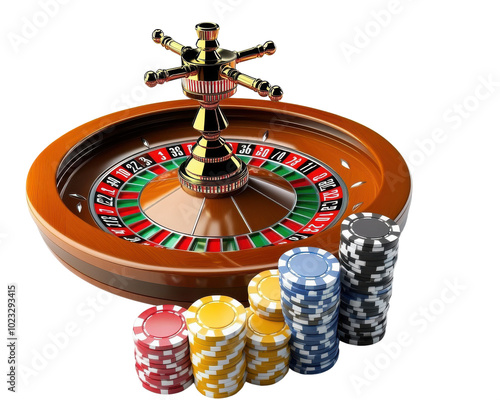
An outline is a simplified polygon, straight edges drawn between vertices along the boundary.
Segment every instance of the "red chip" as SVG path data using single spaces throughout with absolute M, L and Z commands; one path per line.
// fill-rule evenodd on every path
M 133 331 L 135 340 L 151 350 L 169 350 L 180 346 L 186 343 L 188 339 L 188 334 L 186 322 L 183 314 L 186 310 L 180 306 L 172 305 L 159 305 L 161 306 L 152 307 L 141 313 L 134 323 Z

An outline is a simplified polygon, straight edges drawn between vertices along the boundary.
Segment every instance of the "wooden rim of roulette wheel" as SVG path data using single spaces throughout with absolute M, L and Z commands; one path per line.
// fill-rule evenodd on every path
M 125 297 L 154 304 L 173 303 L 187 306 L 200 297 L 216 294 L 227 295 L 247 304 L 247 284 L 260 271 L 276 268 L 279 257 L 290 248 L 301 246 L 320 247 L 337 254 L 340 238 L 340 221 L 354 212 L 374 212 L 388 216 L 404 227 L 408 214 L 411 196 L 411 182 L 409 170 L 402 156 L 387 140 L 368 128 L 351 120 L 326 112 L 298 105 L 261 100 L 223 99 L 223 109 L 230 123 L 224 133 L 236 156 L 241 156 L 249 165 L 249 188 L 263 170 L 253 166 L 268 163 L 255 155 L 259 148 L 266 147 L 318 163 L 336 177 L 337 189 L 342 192 L 342 199 L 332 218 L 320 228 L 319 210 L 299 227 L 295 221 L 294 234 L 260 246 L 250 241 L 251 233 L 234 232 L 237 237 L 243 237 L 248 244 L 238 247 L 239 241 L 230 238 L 237 246 L 229 251 L 210 251 L 207 244 L 212 241 L 226 243 L 223 237 L 210 231 L 215 223 L 224 225 L 222 209 L 209 216 L 203 240 L 188 230 L 177 234 L 187 238 L 189 243 L 205 243 L 205 248 L 183 248 L 178 244 L 161 246 L 152 239 L 131 243 L 113 234 L 100 223 L 93 210 L 96 205 L 92 200 L 106 172 L 141 154 L 146 156 L 173 143 L 182 146 L 196 141 L 197 135 L 191 124 L 199 104 L 191 99 L 147 105 L 110 114 L 89 122 L 67 133 L 47 147 L 34 162 L 27 177 L 27 198 L 30 211 L 47 245 L 62 263 L 81 278 L 103 289 Z M 171 204 L 156 212 L 164 225 L 169 223 L 169 213 L 175 214 Z M 259 213 L 272 220 L 268 207 L 254 204 L 252 218 L 260 218 Z M 265 176 L 279 182 L 278 171 L 288 167 L 282 163 Z M 184 196 L 194 195 L 187 186 L 177 192 Z M 320 187 L 309 182 L 323 201 Z M 179 183 L 181 171 L 170 171 Z M 312 227 L 319 228 L 310 234 L 300 234 Z M 276 215 L 276 223 L 286 221 L 285 217 Z M 210 204 L 223 204 L 220 199 L 212 199 Z M 296 199 L 299 192 L 292 184 Z M 185 93 L 190 88 L 183 82 Z M 264 226 L 256 235 L 266 231 Z

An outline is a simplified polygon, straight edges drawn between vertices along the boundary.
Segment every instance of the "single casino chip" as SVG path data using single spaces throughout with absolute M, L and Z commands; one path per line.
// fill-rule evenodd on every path
M 147 354 L 143 354 L 140 350 L 140 349 L 136 347 L 135 351 L 140 358 L 148 359 L 150 361 L 155 363 L 164 364 L 175 363 L 182 359 L 183 359 L 188 356 L 189 356 L 189 349 L 186 349 L 182 352 L 178 354 L 169 356 L 159 356 Z
M 207 397 L 214 398 L 222 398 L 229 397 L 239 392 L 243 387 L 246 380 L 246 375 L 244 380 L 243 378 L 237 385 L 230 388 L 226 388 L 222 390 L 211 390 L 205 387 L 201 384 L 195 384 L 195 386 L 200 393 Z
M 358 270 L 347 268 L 342 264 L 342 273 L 346 275 L 347 277 L 356 279 L 357 278 L 363 280 L 383 279 L 393 275 L 394 271 L 394 266 L 384 271 L 380 271 L 375 273 L 368 273 L 362 269 Z
M 216 390 L 228 388 L 232 387 L 236 385 L 241 382 L 241 381 L 245 375 L 246 371 L 244 370 L 238 375 L 231 379 L 211 380 L 207 380 L 195 375 L 194 377 L 197 384 L 203 386 L 209 390 Z
M 222 342 L 216 342 L 202 341 L 198 339 L 194 336 L 190 334 L 189 337 L 189 343 L 192 349 L 194 347 L 198 349 L 207 351 L 216 352 L 221 352 L 233 350 L 242 343 L 246 341 L 246 330 L 244 329 L 240 334 L 240 335 L 226 342 L 228 344 L 218 345 L 212 345 L 216 343 L 220 344 Z
M 149 376 L 139 369 L 136 369 L 138 376 L 141 381 L 149 384 L 157 388 L 166 388 L 173 387 L 181 385 L 185 383 L 192 378 L 192 372 L 182 376 L 172 379 L 156 379 Z
M 351 267 L 357 269 L 365 269 L 368 271 L 384 269 L 384 270 L 392 267 L 394 268 L 396 264 L 398 259 L 397 254 L 395 257 L 386 260 L 368 261 L 357 259 L 352 258 L 348 256 L 346 256 L 341 253 L 339 258 L 342 264 L 347 268 Z
M 326 349 L 330 348 L 338 344 L 338 338 L 334 338 L 322 344 L 305 344 L 292 339 L 290 342 L 290 349 L 294 349 L 297 351 L 303 351 L 301 350 L 310 351 L 322 351 Z
M 328 351 L 313 353 L 307 354 L 292 352 L 292 359 L 294 359 L 294 362 L 299 362 L 303 364 L 315 365 L 326 362 L 336 357 L 338 353 L 339 349 L 338 347 L 334 347 Z
M 194 344 L 191 345 L 191 352 L 199 356 L 208 357 L 218 359 L 223 358 L 230 357 L 236 353 L 241 352 L 245 346 L 245 342 L 241 341 L 238 345 L 233 348 L 227 350 L 221 351 L 212 351 L 204 349 Z
M 352 243 L 358 246 L 369 248 L 370 247 L 375 247 L 388 249 L 397 245 L 401 231 L 399 225 L 389 218 L 380 214 L 364 212 L 353 214 L 344 219 L 341 224 L 341 237 L 345 243 Z
M 163 368 L 168 369 L 172 369 L 183 366 L 189 362 L 189 352 L 182 358 L 174 361 L 170 360 L 153 360 L 146 358 L 141 357 L 135 349 L 135 356 L 136 360 L 140 362 L 143 365 L 159 369 Z
M 216 374 L 213 373 L 213 371 L 194 370 L 195 377 L 199 380 L 203 380 L 209 382 L 216 383 L 225 383 L 233 380 L 237 380 L 245 371 L 246 367 L 246 360 L 244 359 L 229 370 L 223 370 Z
M 246 370 L 248 373 L 257 374 L 261 373 L 267 374 L 279 372 L 288 367 L 289 363 L 289 359 L 282 361 L 278 363 L 270 364 L 263 364 L 261 365 L 253 363 L 247 363 Z
M 199 357 L 201 364 L 208 365 L 226 365 L 220 363 L 231 362 L 237 360 L 241 357 L 243 353 L 244 343 L 239 350 L 221 357 L 217 357 L 206 355 L 197 352 L 191 351 L 191 359 L 194 357 Z
M 350 247 L 343 242 L 341 242 L 339 246 L 339 253 L 348 257 L 354 259 L 369 261 L 379 261 L 388 260 L 394 258 L 398 253 L 399 247 L 398 245 L 391 249 L 380 252 L 361 251 L 353 247 Z
M 230 339 L 216 341 L 212 340 L 205 340 L 198 337 L 189 332 L 188 337 L 190 342 L 192 341 L 199 345 L 212 348 L 217 347 L 223 347 L 223 348 L 237 345 L 242 341 L 246 340 L 246 329 L 243 329 L 239 334 L 239 335 Z
M 185 313 L 187 325 L 190 332 L 195 336 L 207 341 L 218 341 L 230 339 L 239 335 L 245 326 L 246 318 L 246 311 L 244 306 L 238 301 L 227 296 L 214 295 L 204 297 L 194 302 Z
M 275 365 L 288 360 L 290 355 L 290 351 L 288 351 L 285 355 L 280 357 L 266 358 L 262 358 L 256 357 L 249 355 L 247 355 L 247 365 L 252 364 L 256 366 Z
M 280 381 L 287 375 L 289 369 L 287 366 L 286 370 L 282 371 L 281 376 L 280 374 L 277 378 L 271 379 L 252 379 L 247 376 L 246 381 L 248 383 L 261 386 L 265 386 L 272 385 L 279 382 Z
M 339 262 L 335 256 L 325 250 L 313 247 L 298 247 L 288 251 L 281 256 L 278 262 L 278 268 L 282 282 L 288 282 L 295 287 L 314 291 L 327 289 L 337 285 L 340 272 Z
M 185 363 L 176 367 L 172 367 L 164 365 L 160 366 L 147 365 L 143 363 L 140 359 L 136 357 L 136 365 L 140 367 L 144 371 L 148 371 L 149 374 L 164 375 L 169 375 L 179 373 L 179 374 L 186 370 L 186 369 L 191 367 L 191 364 L 188 359 Z
M 319 356 L 323 354 L 331 352 L 335 349 L 338 349 L 339 344 L 335 341 L 330 346 L 317 350 L 300 349 L 294 346 L 290 346 L 292 352 L 293 352 L 294 356 L 303 357 Z
M 365 338 L 353 337 L 354 336 L 344 334 L 339 332 L 339 339 L 343 342 L 347 344 L 350 344 L 360 346 L 365 346 L 375 344 L 381 341 L 385 335 L 385 330 L 382 335 L 374 337 L 369 338 Z
M 225 389 L 233 387 L 239 384 L 245 376 L 246 371 L 244 369 L 241 374 L 232 379 L 216 380 L 211 380 L 213 381 L 208 380 L 200 379 L 195 376 L 195 381 L 198 386 L 202 386 L 209 390 L 218 390 Z
M 337 307 L 339 302 L 338 300 L 329 304 L 328 304 L 323 307 L 311 307 L 304 304 L 298 305 L 288 301 L 286 297 L 282 297 L 282 308 L 286 308 L 287 310 L 292 312 L 298 315 L 309 314 L 313 317 L 313 316 L 320 317 L 327 315 L 335 311 L 336 307 Z
M 160 305 L 158 306 L 149 308 L 139 315 L 134 324 L 133 331 L 135 340 L 144 346 L 153 350 L 169 350 L 181 346 L 187 342 L 187 335 L 186 320 L 183 314 L 186 310 L 180 306 L 172 305 Z
M 392 286 L 389 290 L 379 294 L 366 294 L 355 292 L 346 288 L 342 291 L 341 300 L 345 300 L 345 299 L 349 300 L 370 301 L 374 301 L 383 299 L 392 296 Z
M 381 307 L 385 305 L 389 302 L 391 296 L 390 295 L 388 296 L 384 296 L 386 297 L 380 299 L 366 300 L 356 300 L 347 298 L 343 298 L 342 300 L 342 304 L 344 304 L 348 307 L 362 308 L 366 308 Z
M 156 388 L 151 385 L 144 382 L 142 382 L 143 387 L 148 390 L 154 393 L 159 394 L 172 394 L 179 393 L 183 391 L 193 384 L 193 379 L 191 379 L 182 385 L 177 386 L 166 389 L 160 389 Z
M 339 291 L 339 285 L 334 285 L 329 287 L 325 289 L 316 289 L 312 290 L 312 288 L 307 289 L 296 285 L 291 282 L 287 281 L 280 277 L 280 283 L 282 292 L 285 291 L 289 293 L 295 294 L 297 296 L 301 295 L 309 298 L 313 297 L 318 298 L 325 298 L 333 296 Z
M 293 364 L 291 361 L 289 368 L 295 372 L 306 375 L 323 373 L 331 369 L 336 363 L 338 359 L 338 355 L 337 358 L 321 364 L 313 366 L 309 366 L 302 364 L 298 362 Z
M 289 289 L 285 286 L 281 285 L 281 290 L 282 296 L 284 295 L 295 298 L 299 300 L 302 300 L 310 302 L 316 302 L 327 301 L 332 299 L 340 294 L 340 288 L 333 287 L 336 289 L 334 290 L 330 290 L 326 293 L 314 294 L 310 294 L 313 292 L 307 292 L 307 291 L 299 293 L 296 289 Z M 316 290 L 314 293 L 318 293 Z
M 241 368 L 246 362 L 246 358 L 244 354 L 243 354 L 238 358 L 233 359 L 230 364 L 220 365 L 206 365 L 200 362 L 193 362 L 193 371 L 201 372 L 207 375 L 214 376 L 222 376 L 226 375 L 230 376 L 235 371 Z
M 336 334 L 336 330 L 332 329 L 327 332 L 328 333 L 315 334 L 298 332 L 294 332 L 293 337 L 293 341 L 300 341 L 306 344 L 321 344 L 333 338 Z
M 297 333 L 310 334 L 325 334 L 334 329 L 335 329 L 338 319 L 338 315 L 334 315 L 327 318 L 325 323 L 317 325 L 306 325 L 301 323 L 297 323 L 285 316 L 285 321 L 291 331 L 293 335 Z
M 139 342 L 134 338 L 134 342 L 136 347 L 141 354 L 151 356 L 165 357 L 172 356 L 179 354 L 185 351 L 186 349 L 189 350 L 189 343 L 187 342 L 177 347 L 167 350 L 152 350 L 146 346 L 145 346 Z
M 317 318 L 313 318 L 309 316 L 312 314 L 307 314 L 299 316 L 290 312 L 284 307 L 283 312 L 285 317 L 289 320 L 296 324 L 299 324 L 307 326 L 316 326 L 328 324 L 330 322 L 335 318 L 338 316 L 334 313 L 330 313 L 327 315 Z
M 279 272 L 276 268 L 271 270 L 263 271 L 254 277 L 250 282 L 248 286 L 248 291 L 249 301 L 257 307 L 267 312 L 272 313 L 281 312 L 280 297 L 280 293 Z
M 247 370 L 247 378 L 248 376 L 252 379 L 254 379 L 259 380 L 257 379 L 265 380 L 274 379 L 281 375 L 283 373 L 283 369 L 277 371 L 268 373 L 254 373 L 250 371 Z M 287 368 L 286 366 L 285 369 Z
M 253 349 L 248 346 L 245 349 L 245 354 L 249 357 L 264 360 L 270 360 L 281 357 L 288 356 L 289 354 L 289 350 L 287 344 L 280 347 L 272 350 L 257 350 Z
M 374 251 L 368 250 L 366 251 L 362 250 L 357 246 L 348 244 L 342 240 L 339 245 L 339 252 L 350 257 L 351 258 L 368 261 L 375 261 L 386 260 L 392 258 L 398 254 L 399 244 L 393 247 L 382 251 Z
M 332 296 L 325 299 L 321 300 L 302 299 L 289 292 L 282 292 L 281 298 L 286 300 L 291 303 L 297 306 L 311 308 L 325 308 L 334 303 L 338 301 L 340 296 L 340 290 L 338 293 Z
M 237 381 L 241 379 L 246 370 L 246 366 L 244 363 L 242 366 L 238 366 L 238 368 L 231 371 L 225 374 L 219 375 L 213 375 L 207 374 L 202 371 L 197 371 L 195 369 L 193 373 L 196 380 L 215 385 L 220 385 L 231 386 L 233 385 L 228 383 Z
M 352 338 L 365 339 L 376 337 L 385 334 L 386 326 L 382 325 L 382 326 L 378 327 L 372 331 L 352 331 L 345 329 L 340 329 L 339 327 L 339 332 L 345 336 L 348 336 Z
M 279 312 L 275 312 L 271 313 L 265 311 L 257 307 L 251 302 L 249 302 L 250 306 L 250 307 L 254 312 L 256 314 L 260 317 L 264 319 L 277 322 L 282 321 L 283 321 L 283 317 L 280 308 Z
M 290 340 L 291 334 L 290 330 L 287 326 L 284 321 L 277 322 L 264 319 L 255 314 L 251 308 L 247 308 L 247 318 L 246 322 L 247 338 L 247 344 L 253 344 L 251 345 L 267 348 L 272 347 L 274 348 L 283 346 Z
M 190 358 L 193 366 L 200 368 L 210 369 L 217 370 L 217 367 L 221 367 L 219 369 L 229 368 L 230 366 L 234 365 L 240 361 L 243 356 L 243 350 L 230 355 L 223 358 L 218 358 L 208 357 L 192 352 Z
M 188 374 L 192 374 L 192 369 L 191 365 L 189 365 L 184 369 L 178 372 L 169 373 L 165 373 L 159 374 L 151 372 L 148 367 L 139 365 L 136 361 L 135 367 L 137 371 L 138 370 L 139 370 L 147 376 L 153 379 L 158 380 L 170 380 L 179 378 Z

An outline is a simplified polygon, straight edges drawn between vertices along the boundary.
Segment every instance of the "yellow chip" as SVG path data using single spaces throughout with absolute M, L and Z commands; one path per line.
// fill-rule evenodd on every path
M 229 397 L 235 394 L 240 391 L 246 381 L 246 376 L 236 385 L 230 388 L 225 388 L 227 389 L 216 391 L 218 390 L 210 390 L 200 385 L 195 382 L 195 386 L 200 393 L 208 397 L 215 398 L 222 398 Z
M 203 368 L 206 370 L 211 370 L 215 371 L 229 368 L 234 365 L 238 363 L 244 355 L 244 352 L 239 352 L 236 357 L 221 359 L 216 359 L 198 355 L 194 353 L 190 353 L 190 357 L 193 367 Z
M 283 379 L 286 375 L 288 371 L 288 367 L 282 374 L 276 378 L 272 379 L 252 379 L 247 374 L 246 382 L 253 384 L 262 386 L 271 385 L 276 383 Z
M 247 361 L 247 366 L 246 368 L 247 372 L 254 374 L 269 374 L 276 373 L 288 367 L 289 363 L 288 359 L 281 362 L 282 363 L 275 364 L 265 365 L 267 364 L 261 365 L 256 365 L 252 363 L 248 362 Z
M 237 385 L 243 378 L 245 374 L 246 370 L 244 369 L 238 372 L 238 374 L 231 378 L 215 379 L 207 379 L 195 374 L 193 375 L 197 383 L 202 385 L 209 390 L 227 388 Z
M 271 369 L 276 366 L 281 364 L 284 363 L 288 365 L 290 360 L 290 356 L 287 357 L 282 357 L 278 359 L 270 361 L 264 361 L 256 359 L 248 358 L 247 359 L 247 365 L 250 365 L 256 368 L 261 368 L 259 367 Z
M 269 373 L 257 373 L 249 372 L 247 369 L 247 378 L 249 377 L 250 379 L 257 380 L 268 380 L 275 379 L 287 372 L 283 371 L 288 370 L 288 366 L 285 368 L 275 372 Z
M 244 306 L 236 300 L 227 296 L 214 295 L 204 297 L 194 302 L 184 314 L 187 323 L 188 329 L 193 335 L 203 340 L 216 342 L 231 339 L 239 335 L 245 326 L 246 318 L 246 314 Z
M 245 346 L 245 342 L 241 341 L 238 345 L 234 347 L 227 350 L 221 351 L 215 351 L 205 350 L 197 345 L 190 343 L 190 351 L 196 355 L 201 356 L 218 359 L 232 358 L 235 353 L 241 352 Z
M 251 308 L 247 308 L 247 344 L 264 348 L 271 347 L 276 347 L 284 345 L 290 340 L 291 332 L 285 322 L 270 321 L 262 318 L 255 314 Z
M 246 340 L 246 326 L 239 334 L 238 336 L 228 340 L 212 341 L 203 340 L 189 332 L 188 333 L 189 341 L 200 345 L 208 348 L 209 346 L 213 352 L 215 347 L 230 347 L 231 345 L 235 346 L 241 342 Z
M 282 312 L 281 311 L 274 313 L 272 313 L 266 312 L 261 309 L 260 309 L 250 302 L 250 306 L 253 311 L 260 317 L 264 319 L 278 322 L 280 321 L 284 321 L 284 317 Z
M 282 356 L 275 357 L 271 358 L 261 358 L 245 353 L 247 360 L 247 362 L 251 362 L 256 365 L 269 364 L 277 364 L 283 361 L 286 361 L 290 359 L 290 352 L 288 352 L 288 353 Z
M 245 348 L 245 353 L 249 356 L 253 358 L 263 359 L 270 359 L 289 354 L 290 350 L 288 345 L 286 344 L 282 346 L 275 348 L 271 350 L 260 350 L 254 349 L 247 344 Z
M 249 283 L 248 288 L 249 301 L 262 310 L 267 312 L 274 313 L 278 312 L 281 313 L 281 304 L 280 300 L 281 290 L 279 280 L 279 274 L 278 269 L 264 271 L 255 276 Z
M 246 368 L 246 361 L 243 357 L 239 362 L 231 367 L 231 368 L 218 371 L 216 374 L 213 374 L 214 371 L 204 371 L 193 366 L 193 374 L 197 378 L 201 380 L 216 381 L 223 381 L 229 379 L 233 379 L 242 373 Z

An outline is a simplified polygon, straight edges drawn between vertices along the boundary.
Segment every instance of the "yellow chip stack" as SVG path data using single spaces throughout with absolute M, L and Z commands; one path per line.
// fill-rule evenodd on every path
M 253 384 L 260 385 L 270 385 L 279 381 L 287 374 L 290 357 L 290 352 L 288 344 L 291 336 L 291 332 L 284 321 L 272 321 L 262 318 L 254 312 L 251 308 L 247 308 L 247 339 L 245 351 L 247 362 L 246 370 L 247 372 L 246 381 Z
M 246 359 L 244 351 L 246 340 L 246 311 L 243 305 L 234 299 L 226 296 L 208 296 L 194 302 L 185 314 L 188 329 L 190 348 L 190 354 L 195 385 L 199 392 L 208 397 L 217 398 L 228 397 L 238 392 L 243 386 L 246 380 Z
M 284 321 L 280 299 L 281 290 L 279 280 L 279 273 L 277 269 L 262 271 L 251 280 L 248 286 L 249 305 L 255 313 L 262 318 L 274 321 Z

